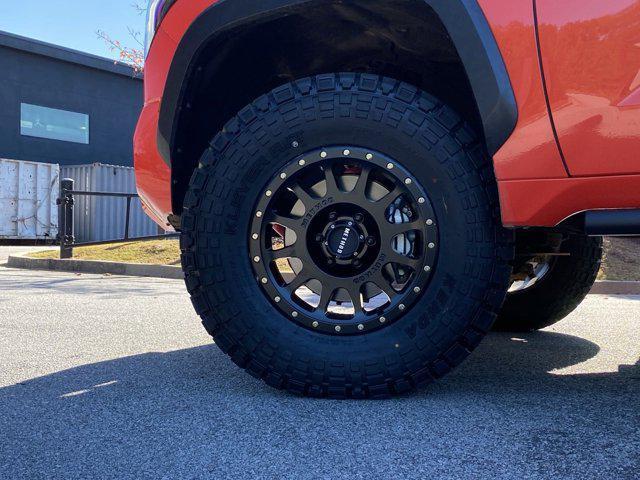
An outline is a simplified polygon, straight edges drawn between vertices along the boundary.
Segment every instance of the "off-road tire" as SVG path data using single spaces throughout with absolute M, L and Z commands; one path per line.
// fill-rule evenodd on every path
M 596 281 L 601 265 L 603 241 L 601 237 L 589 237 L 585 235 L 573 234 L 562 244 L 561 251 L 570 255 L 553 258 L 549 270 L 540 280 L 530 287 L 520 291 L 509 293 L 495 325 L 494 329 L 501 331 L 526 332 L 546 328 L 562 320 L 577 308 L 587 295 Z
M 194 173 L 184 203 L 181 244 L 186 283 L 195 308 L 215 342 L 238 365 L 273 387 L 308 396 L 340 398 L 384 397 L 413 390 L 443 376 L 463 361 L 491 328 L 502 305 L 508 287 L 514 250 L 512 233 L 501 227 L 497 187 L 490 161 L 473 130 L 449 107 L 411 85 L 377 75 L 343 73 L 321 75 L 288 83 L 255 100 L 232 119 L 212 141 Z M 342 144 L 370 148 L 401 160 L 428 189 L 439 223 L 441 251 L 429 284 L 415 305 L 397 321 L 369 334 L 348 336 L 328 335 L 302 327 L 278 312 L 260 287 L 247 252 L 251 239 L 250 224 L 255 215 L 254 209 L 270 178 L 304 151 Z

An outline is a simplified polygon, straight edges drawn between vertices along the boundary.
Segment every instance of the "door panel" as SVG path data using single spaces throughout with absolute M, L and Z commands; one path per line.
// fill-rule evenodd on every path
M 548 113 L 540 69 L 536 39 L 533 0 L 478 0 L 490 25 L 499 47 L 509 74 L 518 107 L 518 122 L 515 130 L 510 138 L 494 157 L 495 172 L 499 181 L 519 179 L 544 178 L 566 178 L 567 173 L 560 156 Z
M 537 7 L 541 51 L 550 104 L 562 151 L 572 176 L 613 175 L 640 173 L 640 0 L 537 0 Z

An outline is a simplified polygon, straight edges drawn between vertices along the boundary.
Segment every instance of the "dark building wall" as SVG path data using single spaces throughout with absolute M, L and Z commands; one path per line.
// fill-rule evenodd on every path
M 131 166 L 133 162 L 132 137 L 143 100 L 142 80 L 135 77 L 132 70 L 107 60 L 11 36 L 7 39 L 17 41 L 18 46 L 27 45 L 28 49 L 12 48 L 6 44 L 17 45 L 0 37 L 0 158 L 7 158 L 69 165 L 99 163 Z M 22 136 L 20 131 L 21 103 L 31 104 L 89 115 L 89 145 L 62 141 Z M 38 51 L 54 55 L 42 55 Z

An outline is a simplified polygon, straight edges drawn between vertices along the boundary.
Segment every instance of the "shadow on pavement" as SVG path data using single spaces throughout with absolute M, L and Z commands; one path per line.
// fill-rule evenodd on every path
M 183 282 L 179 280 L 150 279 L 139 277 L 123 277 L 107 275 L 77 274 L 63 272 L 37 271 L 10 269 L 0 266 L 0 292 L 9 293 L 13 291 L 26 294 L 30 292 L 37 294 L 45 292 L 50 293 L 59 293 L 69 295 L 80 295 L 84 294 L 100 296 L 104 298 L 116 299 L 120 298 L 127 299 L 130 295 L 145 296 L 159 296 L 165 293 L 162 287 L 166 286 L 166 291 L 174 293 L 176 285 L 182 287 Z
M 312 471 L 331 479 L 343 474 L 355 478 L 366 469 L 374 477 L 390 474 L 385 469 L 392 465 L 397 476 L 416 479 L 427 475 L 463 475 L 489 468 L 498 477 L 528 471 L 529 476 L 610 474 L 622 479 L 638 465 L 640 394 L 640 365 L 623 366 L 618 372 L 559 375 L 549 372 L 590 360 L 599 353 L 599 346 L 580 338 L 556 333 L 540 332 L 516 337 L 495 333 L 453 374 L 419 393 L 388 401 L 334 401 L 303 399 L 270 389 L 235 367 L 214 345 L 166 353 L 151 353 L 78 367 L 0 389 L 0 469 L 12 477 L 45 475 L 72 477 L 102 476 L 215 477 L 275 478 L 286 473 L 289 478 L 304 478 Z

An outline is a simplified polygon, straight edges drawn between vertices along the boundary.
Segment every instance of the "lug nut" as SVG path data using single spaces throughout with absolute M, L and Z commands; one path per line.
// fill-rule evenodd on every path
M 329 215 L 329 220 L 332 221 L 336 220 L 337 216 L 337 213 L 335 212 L 331 212 Z
M 316 234 L 315 239 L 316 242 L 322 242 L 324 239 L 323 235 L 321 234 Z
M 373 237 L 368 237 L 366 241 L 366 242 L 368 246 L 374 246 L 376 243 L 376 239 Z
M 357 328 L 358 328 L 359 331 L 365 330 L 363 329 L 365 328 L 363 324 L 359 324 Z
M 318 321 L 314 321 L 312 324 L 312 325 L 314 328 L 318 328 L 319 324 L 319 322 Z
M 354 262 L 354 266 L 356 267 L 360 267 L 362 263 L 361 262 L 360 260 L 355 260 Z
M 358 223 L 361 223 L 363 220 L 364 219 L 363 215 L 358 213 L 354 216 L 354 220 Z

